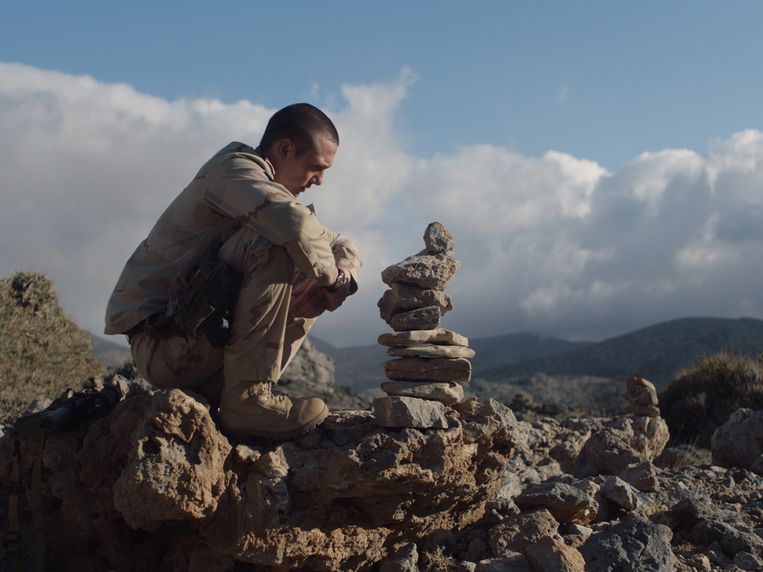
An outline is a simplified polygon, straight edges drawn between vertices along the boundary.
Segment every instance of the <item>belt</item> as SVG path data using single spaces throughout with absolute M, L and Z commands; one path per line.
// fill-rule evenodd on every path
M 155 337 L 168 337 L 179 334 L 176 324 L 171 318 L 167 318 L 163 313 L 154 313 L 145 318 L 126 332 L 129 342 L 133 337 L 142 332 Z

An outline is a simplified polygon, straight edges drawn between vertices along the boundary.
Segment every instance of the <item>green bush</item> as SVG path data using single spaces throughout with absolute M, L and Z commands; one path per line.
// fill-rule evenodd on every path
M 678 373 L 674 379 L 660 395 L 660 410 L 669 427 L 672 443 L 687 443 L 709 449 L 713 432 L 728 419 L 733 412 L 740 408 L 763 409 L 763 363 L 757 359 L 721 352 L 705 358 L 698 363 Z
M 91 339 L 61 310 L 57 295 L 50 280 L 42 274 L 27 272 L 19 272 L 12 276 L 0 279 L 0 423 L 9 424 L 37 398 L 57 398 L 67 387 L 80 388 L 86 379 L 103 375 L 103 368 L 93 356 Z

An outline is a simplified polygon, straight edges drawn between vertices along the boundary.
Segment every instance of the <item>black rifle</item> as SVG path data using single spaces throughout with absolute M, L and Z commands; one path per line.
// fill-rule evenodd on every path
M 45 434 L 57 431 L 64 431 L 74 429 L 84 422 L 93 420 L 104 415 L 114 407 L 124 396 L 124 391 L 118 383 L 99 390 L 89 389 L 77 392 L 69 388 L 47 408 L 39 412 L 21 417 L 16 421 L 13 429 L 18 437 L 23 438 L 41 433 Z

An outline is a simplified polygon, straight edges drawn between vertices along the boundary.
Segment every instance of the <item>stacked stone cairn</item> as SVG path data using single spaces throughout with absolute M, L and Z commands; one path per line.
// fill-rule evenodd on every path
M 386 381 L 380 388 L 388 395 L 374 400 L 373 409 L 377 423 L 384 427 L 447 428 L 446 407 L 461 401 L 464 395 L 463 386 L 471 380 L 471 366 L 469 359 L 476 354 L 468 345 L 468 339 L 458 333 L 439 327 L 442 316 L 453 308 L 451 299 L 444 291 L 449 281 L 461 265 L 453 254 L 453 236 L 441 223 L 433 222 L 427 228 L 424 235 L 425 250 L 387 268 L 382 273 L 382 279 L 389 287 L 378 302 L 381 317 L 395 332 L 380 335 L 379 343 L 389 348 L 387 354 L 396 358 L 385 362 Z
M 655 386 L 649 381 L 643 378 L 637 377 L 632 377 L 627 382 L 628 402 L 626 408 L 626 413 L 630 413 L 636 416 L 655 417 L 660 416 L 659 402 L 657 392 Z

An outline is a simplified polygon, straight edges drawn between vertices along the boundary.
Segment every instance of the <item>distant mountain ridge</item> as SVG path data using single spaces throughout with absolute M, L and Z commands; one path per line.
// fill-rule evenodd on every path
M 731 319 L 698 317 L 680 319 L 664 322 L 573 350 L 492 367 L 481 372 L 481 376 L 488 380 L 504 380 L 529 376 L 540 372 L 550 375 L 583 376 L 595 376 L 622 380 L 635 375 L 648 378 L 659 386 L 668 383 L 677 372 L 704 356 L 723 350 L 742 355 L 754 356 L 763 351 L 763 320 L 749 318 Z
M 118 367 L 131 360 L 132 358 L 129 347 L 104 338 L 88 332 L 84 332 L 91 338 L 93 345 L 93 352 L 97 360 L 106 367 Z
M 470 339 L 470 346 L 475 349 L 476 355 L 471 361 L 476 377 L 484 370 L 516 362 L 580 348 L 591 342 L 573 342 L 550 336 L 540 334 L 523 332 Z M 384 362 L 391 358 L 387 354 L 387 348 L 379 344 L 338 348 L 319 338 L 310 336 L 316 348 L 333 359 L 336 367 L 336 383 L 351 387 L 358 392 L 379 387 L 386 379 L 384 372 Z

